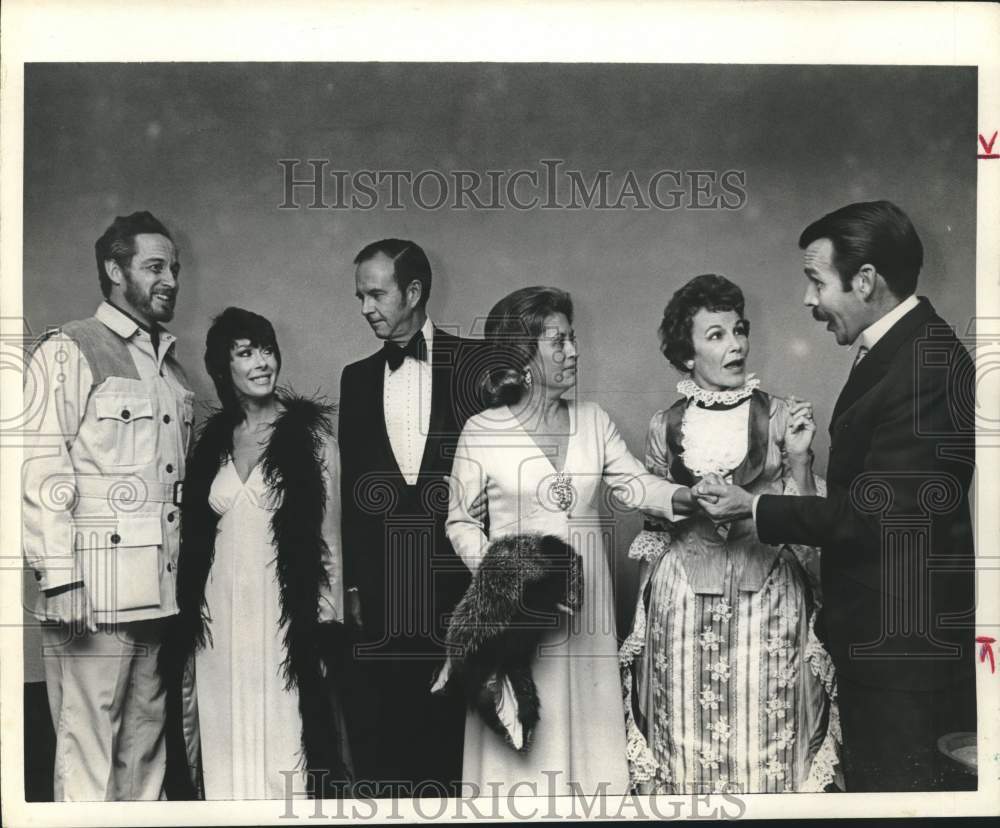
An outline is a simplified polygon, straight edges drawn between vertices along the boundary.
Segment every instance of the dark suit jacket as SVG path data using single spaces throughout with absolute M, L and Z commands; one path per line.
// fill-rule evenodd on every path
M 338 434 L 341 456 L 345 587 L 356 587 L 360 590 L 366 642 L 388 656 L 400 655 L 410 658 L 439 658 L 443 647 L 446 617 L 463 594 L 469 579 L 468 570 L 454 552 L 444 532 L 450 491 L 444 477 L 451 472 L 457 438 L 468 417 L 481 410 L 478 373 L 482 341 L 461 339 L 435 327 L 431 355 L 433 383 L 430 425 L 418 481 L 413 487 L 406 483 L 396 462 L 386 430 L 383 406 L 385 358 L 383 349 L 345 368 L 341 378 Z
M 762 496 L 755 511 L 758 534 L 767 543 L 798 543 L 822 546 L 823 634 L 841 676 L 870 686 L 903 689 L 960 688 L 967 694 L 973 669 L 974 551 L 967 490 L 974 470 L 974 366 L 968 353 L 925 298 L 893 325 L 854 369 L 837 402 L 832 416 L 827 498 Z M 955 704 L 970 704 L 968 697 Z

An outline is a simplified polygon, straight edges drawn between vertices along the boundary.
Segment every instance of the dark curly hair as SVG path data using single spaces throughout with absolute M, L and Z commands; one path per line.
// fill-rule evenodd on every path
M 743 293 L 739 287 L 723 276 L 714 274 L 703 274 L 693 278 L 675 292 L 666 307 L 658 330 L 661 351 L 671 364 L 681 373 L 690 373 L 690 369 L 684 363 L 695 355 L 692 340 L 692 318 L 702 308 L 715 312 L 733 310 L 745 321 L 744 312 L 745 302 Z M 749 321 L 745 326 L 749 333 Z
M 281 355 L 272 323 L 263 316 L 241 308 L 230 306 L 214 318 L 207 334 L 204 362 L 207 371 L 213 381 L 223 410 L 233 418 L 234 422 L 242 422 L 245 415 L 233 386 L 230 364 L 232 359 L 232 348 L 237 340 L 248 339 L 252 347 L 269 347 L 273 348 L 279 372 L 281 367 Z
M 569 293 L 557 288 L 532 285 L 512 292 L 499 301 L 490 311 L 486 321 L 484 335 L 489 347 L 487 368 L 482 386 L 484 404 L 488 407 L 516 403 L 524 391 L 524 369 L 537 352 L 538 340 L 544 330 L 545 319 L 556 313 L 563 313 L 571 324 L 573 319 L 573 304 Z

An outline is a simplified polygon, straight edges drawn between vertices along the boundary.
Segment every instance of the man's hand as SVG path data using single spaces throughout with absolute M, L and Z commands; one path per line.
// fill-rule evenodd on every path
M 96 633 L 98 628 L 94 619 L 92 607 L 85 586 L 81 583 L 72 588 L 52 596 L 46 596 L 45 603 L 45 613 L 48 620 L 54 621 L 73 626 L 84 626 L 90 633 Z
M 346 603 L 347 617 L 349 624 L 359 631 L 363 630 L 363 621 L 360 594 L 357 589 L 349 589 L 346 594 Z
M 717 474 L 708 474 L 691 490 L 704 510 L 717 524 L 752 516 L 753 497 L 740 487 L 726 483 Z

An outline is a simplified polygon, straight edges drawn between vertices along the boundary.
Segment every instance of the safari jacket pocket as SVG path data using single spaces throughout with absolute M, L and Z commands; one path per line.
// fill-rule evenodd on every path
M 149 464 L 153 460 L 156 443 L 156 431 L 153 404 L 149 397 L 136 394 L 102 393 L 95 396 L 95 411 L 101 435 L 102 453 L 102 462 L 110 466 L 136 466 Z
M 100 611 L 129 610 L 160 606 L 160 578 L 159 565 L 162 531 L 159 514 L 119 518 L 114 525 L 100 528 L 77 528 L 77 549 L 83 565 L 84 578 L 94 610 Z

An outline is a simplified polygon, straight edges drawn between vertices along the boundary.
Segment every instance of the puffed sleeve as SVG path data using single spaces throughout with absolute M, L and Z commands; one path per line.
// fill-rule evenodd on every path
M 645 465 L 647 470 L 658 477 L 670 480 L 670 460 L 666 442 L 666 420 L 667 410 L 665 409 L 654 414 L 651 419 L 647 433 L 645 448 Z
M 673 494 L 682 487 L 647 471 L 643 466 L 629 451 L 617 428 L 603 409 L 596 407 L 599 433 L 603 433 L 604 445 L 604 467 L 603 472 L 605 483 L 614 489 L 619 499 L 625 506 L 642 510 L 670 521 L 681 519 L 674 515 L 672 502 Z
M 673 482 L 670 472 L 670 464 L 671 460 L 666 441 L 666 426 L 667 408 L 654 414 L 651 418 L 647 433 L 644 462 L 647 470 L 658 477 Z M 668 522 L 650 512 L 646 517 L 646 529 L 653 530 L 664 530 Z
M 469 509 L 473 501 L 486 488 L 487 476 L 485 469 L 485 448 L 476 442 L 470 431 L 471 420 L 463 430 L 457 443 L 450 481 L 450 496 L 448 516 L 446 522 L 446 533 L 456 553 L 474 574 L 486 551 L 488 543 L 483 521 L 474 519 L 470 514 Z
M 328 578 L 328 584 L 320 590 L 319 622 L 344 621 L 343 566 L 341 531 L 340 469 L 339 447 L 335 438 L 331 436 L 326 441 L 324 448 L 324 483 L 326 491 L 326 505 L 322 529 L 322 533 L 327 549 L 324 564 Z

